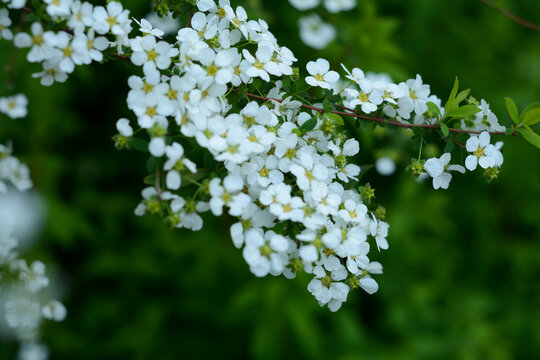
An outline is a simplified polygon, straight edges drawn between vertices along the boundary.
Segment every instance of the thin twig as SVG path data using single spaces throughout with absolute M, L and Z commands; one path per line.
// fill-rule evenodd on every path
M 540 33 L 540 26 L 532 23 L 515 15 L 507 10 L 488 0 L 478 0 L 489 6 L 493 8 L 505 16 L 509 18 L 515 22 L 521 25 L 536 31 Z
M 359 118 L 374 122 L 400 127 L 411 129 L 414 128 L 423 128 L 439 130 L 441 129 L 440 125 L 417 124 L 405 123 L 380 117 L 370 116 L 359 114 L 353 110 L 339 105 L 334 105 L 348 111 L 331 111 L 331 113 L 343 116 L 347 116 L 355 118 Z M 244 93 L 246 96 L 264 101 L 268 101 L 270 100 L 282 103 L 284 101 L 280 99 L 270 98 L 250 93 Z M 479 134 L 484 131 L 467 130 L 451 128 L 447 128 L 450 132 L 472 134 Z M 324 113 L 324 109 L 310 105 L 302 104 L 302 107 L 316 111 L 322 114 Z M 488 132 L 492 135 L 505 135 L 505 132 Z M 232 89 L 231 92 L 241 92 L 240 90 Z

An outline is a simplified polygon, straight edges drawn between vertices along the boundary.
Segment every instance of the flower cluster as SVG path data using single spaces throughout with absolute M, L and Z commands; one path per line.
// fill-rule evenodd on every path
M 26 191 L 32 187 L 32 181 L 31 181 L 28 167 L 24 164 L 20 162 L 18 158 L 12 156 L 12 147 L 10 143 L 6 144 L 7 145 L 0 144 L 0 193 L 3 193 L 7 191 L 7 184 L 9 183 L 15 187 L 20 191 Z M 25 95 L 21 94 L 8 97 L 0 97 L 0 113 L 3 113 L 14 119 L 18 118 L 25 117 L 27 113 L 27 107 L 28 101 Z
M 21 32 L 14 35 L 14 46 L 21 48 L 31 48 L 26 57 L 29 62 L 42 63 L 43 71 L 32 75 L 37 78 L 41 78 L 42 85 L 48 86 L 55 82 L 64 82 L 77 65 L 89 64 L 93 61 L 99 62 L 103 60 L 103 51 L 110 47 L 116 46 L 120 53 L 123 46 L 128 44 L 128 35 L 132 29 L 128 11 L 123 9 L 122 5 L 118 2 L 113 1 L 108 3 L 106 7 L 93 5 L 87 2 L 67 0 L 49 1 L 45 0 L 47 14 L 58 22 L 65 21 L 68 28 L 57 31 L 45 30 L 41 22 L 34 22 L 30 28 L 30 33 Z M 107 36 L 114 40 L 112 42 Z
M 366 119 L 408 128 L 418 126 L 440 133 L 445 140 L 449 131 L 472 134 L 464 147 L 469 153 L 464 166 L 472 171 L 479 165 L 494 177 L 503 161 L 499 143 L 491 146 L 489 132 L 505 130 L 484 101 L 478 102 L 463 91 L 443 105 L 419 76 L 397 84 L 383 77 L 369 77 L 359 68 L 345 69 L 344 80 L 324 58 L 309 62 L 306 67 L 308 75 L 301 78 L 293 51 L 279 44 L 264 20 L 249 20 L 244 8 L 231 6 L 228 0 L 199 0 L 187 26 L 178 31 L 171 42 L 163 29 L 155 28 L 146 20 L 138 21 L 140 34 L 130 38 L 131 24 L 127 11 L 117 2 L 109 2 L 107 8 L 66 0 L 47 2 L 47 12 L 52 18 L 67 24 L 68 28 L 57 32 L 45 31 L 40 23 L 32 23 L 32 35 L 20 33 L 13 36 L 16 46 L 29 47 L 28 61 L 43 62 L 45 71 L 39 75 L 43 84 L 64 80 L 75 66 L 101 59 L 103 49 L 113 46 L 141 72 L 128 78 L 127 106 L 136 115 L 136 121 L 122 118 L 116 124 L 119 133 L 114 138 L 118 148 L 136 148 L 151 154 L 151 173 L 144 181 L 150 186 L 142 191 L 143 200 L 134 211 L 136 215 L 150 214 L 163 216 L 171 227 L 199 230 L 203 225 L 201 213 L 210 211 L 215 216 L 227 214 L 238 219 L 230 230 L 234 245 L 238 248 L 255 276 L 282 275 L 289 278 L 301 270 L 313 276 L 308 288 L 321 306 L 326 305 L 333 311 L 338 310 L 352 289 L 361 288 L 372 294 L 379 288 L 372 275 L 382 273 L 382 264 L 370 260 L 370 248 L 386 249 L 389 226 L 384 220 L 385 211 L 371 203 L 375 193 L 369 186 L 359 187 L 361 168 L 356 162 L 361 146 L 350 134 L 342 116 Z M 421 154 L 410 168 L 419 177 L 432 176 L 434 188 L 447 188 L 451 179 L 450 171 L 466 172 L 463 166 L 451 163 L 451 149 L 440 157 L 421 161 Z M 328 1 L 324 2 L 328 9 L 346 10 L 354 1 Z M 396 170 L 385 162 L 376 167 L 388 175 Z M 312 95 L 297 90 L 295 82 L 305 83 Z M 295 1 L 316 6 L 320 1 Z M 419 133 L 420 149 L 425 138 Z
M 12 208 L 8 217 L 0 221 L 0 308 L 3 314 L 3 320 L 8 327 L 22 344 L 20 349 L 18 358 L 23 360 L 38 359 L 47 359 L 48 351 L 46 347 L 39 343 L 39 327 L 43 319 L 62 321 L 66 315 L 66 310 L 63 304 L 56 300 L 51 300 L 46 290 L 49 285 L 49 279 L 46 275 L 45 264 L 40 261 L 34 261 L 29 264 L 25 259 L 21 258 L 17 250 L 19 243 L 12 233 L 13 229 L 12 224 L 16 211 Z M 0 144 L 0 193 L 6 193 L 9 183 L 19 191 L 25 191 L 33 187 L 28 167 L 13 156 L 11 144 L 5 145 Z M 0 99 L 0 111 L 13 118 L 25 117 L 28 101 L 25 95 L 20 94 L 15 96 Z
M 387 80 L 373 79 L 365 75 L 361 69 L 355 67 L 350 71 L 343 66 L 349 83 L 346 85 L 334 83 L 333 90 L 344 99 L 343 103 L 348 110 L 354 110 L 365 114 L 380 113 L 403 124 L 426 125 L 432 125 L 440 123 L 441 118 L 447 111 L 442 105 L 441 99 L 430 93 L 430 86 L 423 83 L 421 76 L 397 84 Z M 500 149 L 504 143 L 490 144 L 490 132 L 505 132 L 505 127 L 500 125 L 495 114 L 490 111 L 489 106 L 483 98 L 479 104 L 472 98 L 469 105 L 472 109 L 469 116 L 462 117 L 455 121 L 456 129 L 470 131 L 481 132 L 480 135 L 471 135 L 466 143 L 466 150 L 470 153 L 465 162 L 466 169 L 473 171 L 479 166 L 487 171 L 485 175 L 491 178 L 497 177 L 498 171 L 504 160 Z M 420 163 L 417 169 L 412 171 L 418 176 L 424 177 L 428 175 L 433 179 L 433 185 L 435 189 L 447 189 L 452 177 L 449 171 L 457 171 L 465 174 L 465 168 L 460 165 L 450 165 L 451 153 L 445 153 L 439 158 L 429 158 L 424 164 Z M 320 66 L 316 69 L 308 67 L 308 71 L 313 75 L 305 79 L 308 84 L 325 88 L 329 88 L 331 84 L 323 79 L 329 68 Z M 319 81 L 314 79 L 319 75 Z
M 42 320 L 62 321 L 65 317 L 67 312 L 63 304 L 56 300 L 51 300 L 44 291 L 49 285 L 49 279 L 46 275 L 44 262 L 35 261 L 30 264 L 20 257 L 16 250 L 19 242 L 11 234 L 11 228 L 0 228 L 0 306 L 3 310 L 5 323 L 15 334 L 17 338 L 22 344 L 19 354 L 19 359 L 43 359 L 47 357 L 47 348 L 39 343 L 39 327 Z
M 333 121 L 317 112 L 303 110 L 302 103 L 286 96 L 279 79 L 266 96 L 273 99 L 262 104 L 251 100 L 237 110 L 227 100 L 228 89 L 251 83 L 257 78 L 270 83 L 272 77 L 292 75 L 295 58 L 289 49 L 279 46 L 264 21 L 249 21 L 242 6 L 234 9 L 224 0 L 218 6 L 211 1 L 198 2 L 200 11 L 193 15 L 190 26 L 179 30 L 175 44 L 157 40 L 155 36 L 148 33 L 131 40 L 131 62 L 142 67 L 144 77 L 132 76 L 129 80 L 128 106 L 136 114 L 138 127 L 146 129 L 150 135 L 148 150 L 152 156 L 163 159 L 160 171 L 165 173 L 164 189 L 159 181 L 143 191 L 143 202 L 136 208 L 136 214 L 168 212 L 167 220 L 173 226 L 199 230 L 203 225 L 199 213 L 210 210 L 216 217 L 226 213 L 239 219 L 230 229 L 235 246 L 242 249 L 244 258 L 255 276 L 282 275 L 292 278 L 300 269 L 314 275 L 308 289 L 322 305 L 326 304 L 335 312 L 346 299 L 349 289 L 361 287 L 371 294 L 377 290 L 377 284 L 370 275 L 382 273 L 381 265 L 368 259 L 370 238 L 380 250 L 388 247 L 386 240 L 388 225 L 369 210 L 352 184 L 358 180 L 360 167 L 348 161 L 359 152 L 359 143 L 353 139 L 347 139 L 332 130 Z M 193 179 L 203 170 L 186 156 L 183 145 L 177 139 L 192 138 L 217 161 L 223 164 L 225 174 L 212 174 L 191 199 L 180 195 L 183 183 L 197 182 Z M 307 82 L 328 88 L 340 78 L 325 59 L 307 65 L 312 74 Z M 127 144 L 135 132 L 126 118 L 117 122 L 117 144 Z M 247 42 L 253 44 L 253 53 L 247 49 L 240 50 L 235 45 Z M 177 126 L 180 134 L 172 132 Z M 164 70 L 173 70 L 167 76 Z

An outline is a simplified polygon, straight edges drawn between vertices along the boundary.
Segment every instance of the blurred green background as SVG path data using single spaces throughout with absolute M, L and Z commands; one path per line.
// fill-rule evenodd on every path
M 378 199 L 387 207 L 390 249 L 373 257 L 384 264 L 384 275 L 377 277 L 381 289 L 374 295 L 354 291 L 338 314 L 319 307 L 306 289 L 308 277 L 255 279 L 227 234 L 231 219 L 206 217 L 203 232 L 171 231 L 157 218 L 133 216 L 146 171 L 146 158 L 138 152 L 118 152 L 111 140 L 118 117 L 134 118 L 126 108 L 127 78 L 134 69 L 117 62 L 78 68 L 67 82 L 44 89 L 28 73 L 38 71 L 38 66 L 25 64 L 24 53 L 19 53 L 11 92 L 24 92 L 30 99 L 29 117 L 15 121 L 3 119 L 0 129 L 0 142 L 13 138 L 16 155 L 29 164 L 38 191 L 45 198 L 48 210 L 46 228 L 27 257 L 41 259 L 54 267 L 64 285 L 64 300 L 69 312 L 65 322 L 44 324 L 43 341 L 50 346 L 52 359 L 376 359 L 540 359 L 540 163 L 538 150 L 518 137 L 505 139 L 503 168 L 499 180 L 487 185 L 480 173 L 454 177 L 449 191 L 436 191 L 428 184 L 417 184 L 400 163 L 398 174 L 385 179 L 369 172 L 365 177 L 377 190 Z M 436 95 L 446 99 L 455 76 L 479 98 L 485 98 L 506 125 L 503 96 L 513 97 L 520 108 L 540 98 L 540 33 L 521 27 L 478 1 L 390 0 L 359 0 L 355 11 L 332 16 L 319 7 L 319 14 L 338 25 L 338 40 L 323 51 L 310 50 L 298 40 L 297 18 L 302 14 L 283 0 L 240 2 L 252 17 L 264 17 L 281 43 L 293 48 L 301 66 L 309 59 L 328 57 L 336 68 L 341 63 L 390 74 L 399 82 L 420 73 Z M 534 22 L 540 18 L 540 1 L 502 1 L 506 8 Z M 135 17 L 145 16 L 151 6 L 146 0 L 123 1 Z M 0 359 L 13 359 L 18 345 L 4 341 L 0 346 Z M 0 67 L 7 66 L 13 50 L 4 42 L 0 42 Z M 360 147 L 373 158 L 378 142 L 368 138 Z M 0 84 L 5 84 L 5 74 L 1 72 Z

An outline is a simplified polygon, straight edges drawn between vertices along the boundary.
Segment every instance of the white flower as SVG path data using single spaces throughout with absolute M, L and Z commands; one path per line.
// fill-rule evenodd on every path
M 362 112 L 368 114 L 373 112 L 377 110 L 378 106 L 383 102 L 383 97 L 382 99 L 383 92 L 379 89 L 373 87 L 373 83 L 367 79 L 363 79 L 359 81 L 360 92 L 353 88 L 346 88 L 345 92 L 348 101 L 346 103 L 347 106 L 354 109 L 357 106 L 361 106 Z
M 466 150 L 473 154 L 466 157 L 465 164 L 466 168 L 471 171 L 475 170 L 478 164 L 485 169 L 492 167 L 497 167 L 503 164 L 503 158 L 502 154 L 494 145 L 490 144 L 490 136 L 488 132 L 484 131 L 479 136 L 473 135 L 466 141 Z
M 48 86 L 52 85 L 55 81 L 61 83 L 66 81 L 68 77 L 67 73 L 63 71 L 59 68 L 59 64 L 55 61 L 45 61 L 43 64 L 43 71 L 41 72 L 32 74 L 32 78 L 41 78 L 40 83 L 44 86 Z
M 171 34 L 175 33 L 179 30 L 180 26 L 179 21 L 175 18 L 173 16 L 172 12 L 169 11 L 166 16 L 160 17 L 157 13 L 153 12 L 147 15 L 146 18 L 154 27 L 161 30 L 166 34 Z
M 64 320 L 67 314 L 67 311 L 64 305 L 58 301 L 54 300 L 52 300 L 46 305 L 42 308 L 42 313 L 43 317 L 47 319 L 52 320 L 59 322 Z
M 34 261 L 29 268 L 26 264 L 26 262 L 21 262 L 21 265 L 19 277 L 26 285 L 29 291 L 33 293 L 37 293 L 41 289 L 49 285 L 49 280 L 45 274 L 45 264 L 40 261 Z
M 164 170 L 168 172 L 166 178 L 166 184 L 168 189 L 175 190 L 179 189 L 181 184 L 181 180 L 180 171 L 187 169 L 192 173 L 196 173 L 196 165 L 192 161 L 188 159 L 183 157 L 184 153 L 183 147 L 175 142 L 168 146 L 167 146 L 165 151 L 168 158 L 164 165 Z
M 447 189 L 452 178 L 452 176 L 448 171 L 457 171 L 461 173 L 465 173 L 465 168 L 460 165 L 448 165 L 451 159 L 451 153 L 445 153 L 439 158 L 431 158 L 427 160 L 424 165 L 424 168 L 433 179 L 433 186 L 435 190 L 440 188 Z
M 17 356 L 17 360 L 47 360 L 49 357 L 49 352 L 46 346 L 38 343 L 29 342 L 22 343 Z
M 54 17 L 57 16 L 68 16 L 70 13 L 72 2 L 72 0 L 44 0 L 44 1 L 47 5 L 46 9 L 48 14 Z
M 139 21 L 134 18 L 133 20 L 140 26 L 140 31 L 145 34 L 149 34 L 154 36 L 161 39 L 164 34 L 164 31 L 163 31 L 159 29 L 153 29 L 153 27 L 151 23 L 147 20 L 146 19 L 142 19 Z
M 41 317 L 41 311 L 39 303 L 22 297 L 14 297 L 5 302 L 5 318 L 9 327 L 30 331 L 35 330 L 39 324 L 39 321 Z
M 324 4 L 327 10 L 332 13 L 337 13 L 341 11 L 345 11 L 353 9 L 356 5 L 356 0 L 324 0 Z
M 117 121 L 116 126 L 117 129 L 121 135 L 127 137 L 131 137 L 133 134 L 133 130 L 128 119 L 122 118 Z
M 289 0 L 290 4 L 299 10 L 302 11 L 308 10 L 317 7 L 319 4 L 320 0 Z
M 68 21 L 67 26 L 71 29 L 76 33 L 80 32 L 84 32 L 86 27 L 92 27 L 94 22 L 93 13 L 93 5 L 87 2 L 74 1 L 71 7 L 71 15 Z
M 330 66 L 328 61 L 324 59 L 320 58 L 316 62 L 310 61 L 306 67 L 308 71 L 311 76 L 306 77 L 306 81 L 309 85 L 314 86 L 318 86 L 327 89 L 331 89 L 331 85 L 339 80 L 339 74 L 336 72 L 331 70 L 329 71 Z
M 278 275 L 282 273 L 288 261 L 287 251 L 289 247 L 289 242 L 286 238 L 271 231 L 266 232 L 263 238 L 263 231 L 260 229 L 253 229 L 247 231 L 245 235 L 245 246 L 243 250 L 243 257 L 250 266 L 250 269 L 254 275 L 261 277 L 266 276 L 269 272 L 273 275 Z
M 146 36 L 134 38 L 130 41 L 130 45 L 133 50 L 133 53 L 131 57 L 132 62 L 136 65 L 141 66 L 147 62 L 154 62 L 158 69 L 165 69 L 169 67 L 171 63 L 171 58 L 178 55 L 178 49 L 174 48 L 168 43 L 164 41 L 156 42 L 156 38 L 152 35 L 144 35 Z
M 11 97 L 0 98 L 0 112 L 4 113 L 13 119 L 26 117 L 27 113 L 27 109 L 28 101 L 27 97 L 23 94 L 19 94 Z
M 395 171 L 396 169 L 396 165 L 394 161 L 391 157 L 387 156 L 383 156 L 383 157 L 377 159 L 375 163 L 375 167 L 377 172 L 381 175 L 386 176 L 392 175 Z
M 316 14 L 313 14 L 299 18 L 300 38 L 307 45 L 316 49 L 325 49 L 336 37 L 336 31 L 332 24 L 323 22 L 321 18 Z
M 254 58 L 245 48 L 243 51 L 243 55 L 246 60 L 250 65 L 245 71 L 246 74 L 251 77 L 259 77 L 268 82 L 271 80 L 268 73 L 268 67 L 273 65 L 270 61 L 273 54 L 273 49 L 267 46 L 262 46 L 260 44 Z
M 125 34 L 127 29 L 125 24 L 129 24 L 129 12 L 123 9 L 122 5 L 116 1 L 110 1 L 107 5 L 106 9 L 100 5 L 94 8 L 94 21 L 93 27 L 98 34 L 104 34 L 111 32 L 115 35 L 121 36 Z
M 0 9 L 0 39 L 12 40 L 13 38 L 13 34 L 11 30 L 8 28 L 12 25 L 12 21 L 9 17 L 9 13 L 7 9 Z

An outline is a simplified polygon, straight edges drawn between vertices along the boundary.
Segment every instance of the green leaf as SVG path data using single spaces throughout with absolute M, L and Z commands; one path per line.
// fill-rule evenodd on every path
M 534 102 L 527 106 L 522 112 L 520 116 L 520 123 L 524 123 L 524 119 L 527 113 L 533 109 L 538 108 L 540 108 L 540 102 Z
M 516 105 L 513 99 L 509 98 L 510 97 L 506 97 L 504 98 L 505 102 L 507 111 L 510 117 L 515 124 L 519 124 L 519 113 Z
M 325 116 L 332 121 L 337 125 L 344 125 L 344 121 L 342 117 L 339 115 L 332 113 L 325 113 Z
M 540 107 L 536 107 L 530 109 L 524 114 L 522 124 L 527 127 L 534 125 L 539 122 L 540 122 Z
M 440 110 L 438 106 L 434 103 L 430 101 L 431 102 L 427 102 L 428 110 L 430 112 L 437 115 L 441 116 Z
M 518 130 L 527 141 L 539 148 L 540 148 L 540 136 L 530 129 L 528 128 L 520 128 L 522 129 L 518 129 Z
M 302 125 L 299 130 L 303 133 L 308 132 L 314 129 L 317 124 L 317 119 L 313 117 L 312 118 L 308 120 L 304 123 Z
M 456 77 L 453 88 L 445 105 L 445 109 L 447 109 L 451 108 L 454 102 L 459 86 L 459 82 L 457 77 Z
M 462 118 L 466 117 L 471 116 L 481 111 L 482 110 L 475 105 L 465 105 L 460 107 L 459 107 L 452 110 L 447 113 L 447 116 L 450 117 Z
M 452 141 L 448 141 L 445 147 L 444 152 L 446 153 L 450 153 L 454 150 L 455 146 L 455 145 Z
M 146 176 L 143 181 L 145 184 L 153 186 L 156 184 L 156 174 L 154 173 Z
M 442 132 L 445 138 L 446 137 L 449 135 L 449 130 L 448 126 L 444 123 L 441 123 L 440 126 Z
M 469 94 L 471 90 L 470 89 L 466 89 L 462 91 L 456 96 L 454 103 L 454 106 L 456 106 L 464 100 Z
M 514 134 L 514 128 L 507 128 L 505 131 L 505 135 L 509 135 L 507 136 Z
M 147 153 L 148 151 L 148 141 L 147 141 L 140 138 L 132 137 L 129 140 L 129 142 L 133 149 L 134 149 L 138 151 Z

